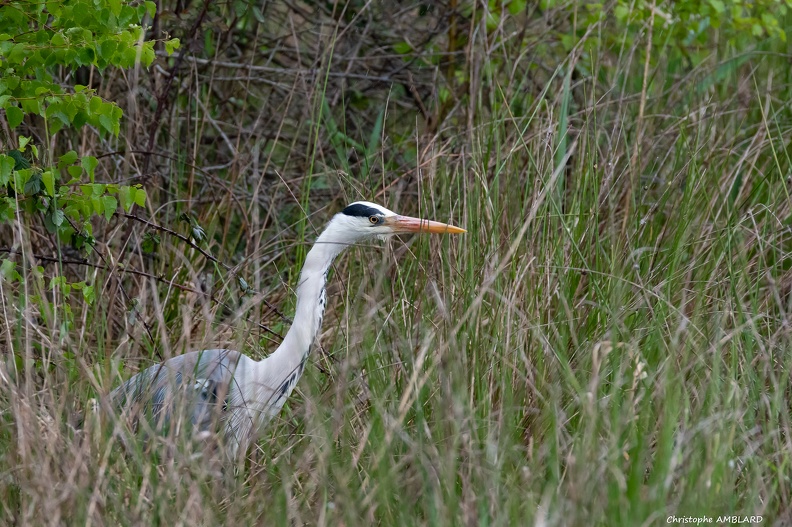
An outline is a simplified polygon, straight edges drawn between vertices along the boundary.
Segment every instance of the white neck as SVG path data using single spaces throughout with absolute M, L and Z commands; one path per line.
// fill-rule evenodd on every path
M 297 302 L 293 322 L 283 341 L 274 353 L 259 364 L 266 366 L 267 375 L 282 375 L 284 379 L 297 371 L 297 378 L 302 372 L 302 367 L 310 352 L 321 326 L 326 303 L 325 285 L 329 269 L 335 257 L 343 251 L 351 242 L 339 230 L 332 220 L 308 253 L 304 262 L 296 292 Z

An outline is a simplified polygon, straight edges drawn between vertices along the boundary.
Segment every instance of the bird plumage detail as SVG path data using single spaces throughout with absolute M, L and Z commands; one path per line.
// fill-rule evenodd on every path
M 221 349 L 195 351 L 174 357 L 160 364 L 152 366 L 129 379 L 110 394 L 112 405 L 127 415 L 146 419 L 155 430 L 206 432 L 220 431 L 228 452 L 232 457 L 247 450 L 265 424 L 280 411 L 301 376 L 322 323 L 326 301 L 325 285 L 330 267 L 335 257 L 349 246 L 373 238 L 383 238 L 394 234 L 416 232 L 445 233 L 463 233 L 463 229 L 442 223 L 399 215 L 377 204 L 361 201 L 351 204 L 333 217 L 307 254 L 296 290 L 297 302 L 293 323 L 277 350 L 264 360 L 256 361 L 236 351 Z

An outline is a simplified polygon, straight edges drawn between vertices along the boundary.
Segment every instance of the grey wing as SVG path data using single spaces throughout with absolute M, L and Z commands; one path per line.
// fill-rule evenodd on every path
M 215 349 L 192 352 L 175 357 L 161 364 L 150 367 L 131 378 L 110 394 L 113 406 L 134 415 L 136 419 L 143 416 L 157 429 L 162 430 L 175 425 L 189 424 L 196 430 L 212 430 L 228 411 L 228 402 L 234 391 L 234 374 L 241 355 L 234 350 Z

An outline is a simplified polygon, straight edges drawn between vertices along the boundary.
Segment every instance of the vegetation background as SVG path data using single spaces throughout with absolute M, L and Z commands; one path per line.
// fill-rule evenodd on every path
M 695 0 L 363 2 L 162 0 L 155 2 L 2 0 L 0 4 L 0 343 L 0 523 L 8 525 L 662 525 L 668 516 L 762 516 L 763 525 L 792 524 L 792 439 L 789 380 L 792 294 L 790 170 L 792 77 L 787 39 L 791 22 L 788 1 Z M 272 351 L 287 327 L 299 265 L 316 232 L 340 207 L 359 198 L 466 227 L 460 238 L 415 237 L 353 250 L 335 264 L 321 344 L 290 402 L 242 467 L 218 467 L 210 453 L 179 447 L 166 437 L 157 448 L 126 451 L 90 407 L 128 375 L 170 356 L 201 347 L 233 347 L 259 359 Z M 86 420 L 76 429 L 74 414 L 86 411 Z

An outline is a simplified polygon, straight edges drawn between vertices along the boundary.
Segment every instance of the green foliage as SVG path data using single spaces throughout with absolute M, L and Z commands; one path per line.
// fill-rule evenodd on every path
M 116 104 L 104 101 L 90 89 L 76 83 L 69 92 L 58 79 L 58 68 L 66 67 L 94 66 L 102 70 L 110 66 L 129 68 L 138 63 L 148 66 L 154 59 L 154 41 L 144 41 L 141 23 L 145 16 L 154 16 L 155 3 L 148 1 L 135 5 L 117 0 L 79 0 L 70 2 L 44 2 L 22 1 L 4 3 L 0 8 L 0 108 L 4 109 L 9 127 L 13 129 L 19 126 L 27 114 L 45 118 L 50 133 L 54 133 L 64 127 L 79 128 L 87 124 L 109 134 L 118 135 L 121 111 Z
M 95 298 L 95 290 L 93 286 L 87 284 L 83 281 L 69 283 L 66 278 L 62 276 L 52 277 L 50 284 L 50 290 L 58 290 L 63 295 L 67 297 L 74 291 L 80 291 L 82 297 L 88 305 L 93 304 Z
M 104 217 L 108 222 L 116 212 L 120 203 L 124 211 L 129 212 L 133 205 L 145 206 L 146 192 L 141 185 L 124 185 L 89 183 L 83 185 L 82 176 L 91 176 L 87 169 L 95 167 L 96 159 L 89 156 L 78 160 L 76 152 L 70 151 L 60 157 L 56 166 L 44 170 L 34 167 L 16 169 L 17 162 L 12 155 L 0 154 L 0 185 L 4 185 L 7 194 L 17 198 L 4 197 L 0 204 L 0 219 L 12 221 L 16 203 L 20 203 L 30 212 L 43 213 L 44 224 L 48 231 L 59 234 L 61 239 L 74 242 L 85 249 L 93 243 L 79 243 L 72 239 L 76 235 L 83 235 L 86 241 L 90 239 L 92 228 L 91 220 L 95 216 Z
M 104 101 L 91 87 L 63 82 L 63 73 L 82 67 L 92 67 L 102 71 L 109 67 L 130 68 L 138 64 L 148 67 L 154 60 L 154 41 L 146 41 L 143 21 L 155 15 L 155 2 L 124 2 L 120 0 L 78 0 L 66 2 L 15 1 L 0 4 L 0 104 L 10 131 L 19 128 L 28 115 L 31 125 L 42 122 L 48 138 L 65 129 L 77 130 L 88 125 L 102 135 L 118 136 L 122 111 L 114 102 Z M 41 160 L 38 148 L 28 137 L 19 136 L 13 148 L 0 150 L 0 222 L 13 221 L 20 206 L 25 213 L 40 215 L 47 230 L 77 248 L 86 249 L 94 245 L 92 219 L 99 216 L 109 222 L 120 204 L 125 211 L 145 204 L 147 194 L 140 185 L 128 186 L 95 183 L 96 156 L 81 156 L 72 149 L 59 156 L 54 164 L 47 163 L 54 153 Z M 165 42 L 169 54 L 179 47 L 178 38 Z M 10 145 L 15 142 L 7 138 L 3 143 Z
M 609 39 L 616 43 L 626 40 L 631 43 L 642 35 L 651 20 L 654 38 L 658 44 L 669 41 L 690 60 L 698 62 L 694 52 L 696 47 L 704 46 L 713 41 L 717 32 L 728 43 L 738 49 L 743 49 L 756 43 L 758 39 L 777 39 L 786 42 L 786 33 L 782 23 L 792 5 L 791 0 L 761 0 L 750 2 L 739 0 L 690 0 L 666 2 L 619 0 L 614 4 L 599 2 L 569 2 L 558 0 L 542 0 L 539 8 L 546 12 L 567 12 L 577 29 L 573 32 L 562 30 L 559 35 L 565 50 L 569 51 L 586 34 L 589 47 L 595 45 L 599 38 Z M 484 19 L 487 32 L 494 32 L 516 16 L 524 15 L 527 2 L 514 0 L 507 2 L 489 0 L 486 10 L 474 2 L 465 3 L 460 10 L 462 15 L 478 23 Z M 611 24 L 615 19 L 616 25 L 605 31 L 597 31 L 599 37 L 591 38 L 587 31 L 595 24 Z M 407 54 L 412 50 L 406 41 L 393 46 L 396 53 Z M 464 42 L 467 35 L 459 34 L 460 41 Z
M 784 17 L 792 4 L 789 0 L 760 0 L 752 2 L 744 2 L 740 0 L 693 0 L 657 3 L 644 0 L 637 2 L 620 0 L 614 9 L 614 15 L 619 22 L 635 28 L 644 24 L 652 18 L 661 39 L 667 35 L 683 46 L 705 43 L 710 36 L 710 28 L 723 31 L 728 39 L 736 44 L 748 35 L 755 38 L 770 37 L 786 41 L 786 34 L 780 25 L 779 19 Z M 602 8 L 602 4 L 590 4 L 588 8 L 594 12 Z
M 161 243 L 161 238 L 155 231 L 150 231 L 145 233 L 141 246 L 142 250 L 146 253 L 154 253 L 157 249 Z
M 40 220 L 47 232 L 55 235 L 56 243 L 66 243 L 85 253 L 95 246 L 93 219 L 100 218 L 110 221 L 120 205 L 127 212 L 135 205 L 144 206 L 147 195 L 140 185 L 99 184 L 95 182 L 96 156 L 80 156 L 74 149 L 63 153 L 47 152 L 42 156 L 32 136 L 44 137 L 43 145 L 54 144 L 55 136 L 89 126 L 101 136 L 119 136 L 122 109 L 116 104 L 102 99 L 94 89 L 72 82 L 78 67 L 90 67 L 102 71 L 109 67 L 130 68 L 139 63 L 147 67 L 154 61 L 154 41 L 146 41 L 143 20 L 155 15 L 155 2 L 123 2 L 119 0 L 77 0 L 65 2 L 16 1 L 0 3 L 0 109 L 5 110 L 6 130 L 17 131 L 27 122 L 31 137 L 2 138 L 0 150 L 0 224 L 14 222 L 21 213 Z M 68 297 L 72 289 L 81 290 L 84 302 L 92 304 L 96 296 L 94 288 L 81 281 L 70 284 L 64 275 L 55 275 L 50 287 Z M 20 276 L 11 260 L 4 260 L 0 272 L 4 280 L 19 280 Z M 44 313 L 51 313 L 55 305 L 42 295 L 33 295 L 30 300 Z M 67 302 L 60 311 L 63 330 L 69 330 L 72 320 L 71 307 Z M 169 53 L 179 47 L 178 39 L 165 43 Z
M 195 217 L 189 214 L 185 213 L 180 216 L 180 221 L 187 223 L 190 227 L 190 236 L 195 242 L 200 243 L 206 241 L 207 235 L 204 229 L 198 222 Z
M 122 110 L 113 102 L 108 102 L 96 95 L 94 89 L 75 83 L 69 91 L 59 77 L 62 68 L 72 69 L 84 66 L 96 67 L 101 71 L 110 66 L 129 68 L 139 63 L 147 67 L 154 61 L 154 41 L 145 41 L 142 20 L 155 14 L 155 3 L 150 1 L 134 3 L 117 0 L 78 0 L 69 2 L 44 2 L 22 1 L 6 3 L 0 6 L 0 108 L 4 109 L 9 129 L 15 129 L 21 125 L 26 114 L 44 119 L 48 134 L 54 134 L 65 127 L 79 129 L 87 124 L 104 134 L 118 135 Z M 65 169 L 72 180 L 82 174 L 80 168 L 72 165 L 78 161 L 78 154 L 72 151 L 61 157 L 58 163 L 58 170 Z M 89 156 L 79 161 L 92 183 L 97 160 Z M 54 184 L 58 174 L 48 171 L 45 179 L 47 195 L 55 197 Z M 125 207 L 140 200 L 127 191 L 123 191 Z M 166 49 L 169 53 L 179 47 L 178 38 L 166 42 Z M 7 165 L 1 165 L 0 180 L 8 178 Z M 20 140 L 19 152 L 24 152 L 28 139 Z M 28 194 L 38 194 L 35 179 Z
M 0 264 L 0 279 L 4 280 L 17 281 L 21 281 L 22 277 L 16 269 L 16 264 L 12 260 L 4 259 Z

